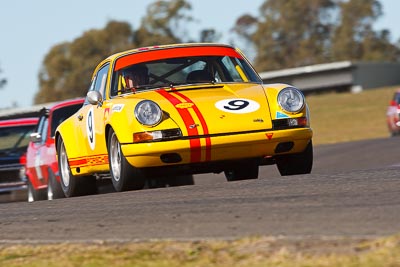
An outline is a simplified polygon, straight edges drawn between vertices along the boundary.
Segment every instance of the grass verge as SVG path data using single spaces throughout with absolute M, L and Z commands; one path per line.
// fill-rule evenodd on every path
M 173 266 L 188 267 L 203 266 L 228 267 L 241 266 L 266 267 L 271 266 L 290 267 L 295 266 L 300 267 L 312 266 L 316 267 L 335 266 L 371 266 L 399 266 L 400 260 L 400 236 L 396 236 L 388 238 L 370 241 L 338 239 L 334 240 L 311 240 L 307 239 L 295 240 L 285 240 L 262 237 L 246 238 L 230 241 L 205 241 L 187 242 L 157 241 L 141 243 L 105 244 L 63 244 L 41 245 L 12 245 L 0 246 L 0 266 L 14 267 L 27 266 L 34 267 L 45 266 L 49 267 L 56 266 L 70 267 L 77 266 L 87 267 L 110 266 L 126 266 L 169 267 Z
M 310 109 L 311 125 L 314 133 L 313 142 L 315 145 L 320 144 L 343 142 L 386 137 L 389 137 L 389 132 L 386 123 L 386 110 L 396 88 L 396 86 L 372 90 L 365 90 L 357 94 L 347 93 L 343 93 L 337 94 L 333 93 L 318 95 L 311 95 L 306 97 Z

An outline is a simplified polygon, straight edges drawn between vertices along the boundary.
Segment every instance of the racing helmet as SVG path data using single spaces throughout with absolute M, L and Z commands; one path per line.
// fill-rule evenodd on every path
M 146 66 L 142 65 L 134 65 L 129 67 L 122 70 L 122 81 L 125 88 L 130 88 L 137 87 L 143 85 L 147 85 L 149 82 L 149 74 L 148 69 Z

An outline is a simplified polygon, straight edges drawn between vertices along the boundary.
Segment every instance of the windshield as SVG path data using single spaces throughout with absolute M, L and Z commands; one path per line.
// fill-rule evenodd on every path
M 0 154 L 21 153 L 25 152 L 27 148 L 29 142 L 29 138 L 35 127 L 35 125 L 27 125 L 23 126 L 8 127 L 0 128 Z
M 146 62 L 128 66 L 114 73 L 113 88 L 111 95 L 115 95 L 129 91 L 137 91 L 155 88 L 177 85 L 183 85 L 203 83 L 263 83 L 258 76 L 245 60 L 239 58 L 227 56 L 203 56 L 195 57 L 190 57 L 172 58 Z

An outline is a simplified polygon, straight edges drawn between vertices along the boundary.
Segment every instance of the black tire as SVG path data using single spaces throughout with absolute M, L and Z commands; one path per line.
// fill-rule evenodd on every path
M 311 173 L 313 164 L 313 147 L 311 139 L 306 148 L 302 153 L 286 155 L 280 156 L 276 158 L 276 163 L 279 171 L 282 176 L 297 175 L 303 174 L 307 174 Z
M 111 128 L 108 135 L 107 149 L 108 147 L 109 162 L 111 177 L 114 188 L 117 192 L 132 190 L 136 190 L 143 189 L 145 185 L 146 181 L 144 174 L 138 169 L 130 165 L 123 154 L 121 148 L 121 146 L 115 133 Z
M 94 176 L 74 176 L 71 172 L 68 160 L 68 156 L 67 156 L 64 143 L 60 136 L 57 144 L 58 164 L 60 175 L 60 181 L 61 187 L 66 197 L 71 197 L 93 194 L 97 193 L 96 180 Z
M 29 179 L 28 179 L 27 183 L 28 189 L 28 202 L 32 202 L 36 201 L 45 200 L 46 198 L 46 191 L 42 189 L 43 190 L 35 190 Z
M 66 197 L 65 196 L 61 186 L 60 182 L 58 182 L 55 175 L 51 169 L 49 169 L 48 174 L 48 180 L 47 195 L 47 199 L 50 200 L 62 198 Z
M 258 178 L 259 166 L 256 161 L 251 160 L 253 161 L 247 161 L 240 164 L 236 167 L 235 168 L 224 171 L 225 176 L 228 182 L 233 181 L 245 180 L 256 179 Z

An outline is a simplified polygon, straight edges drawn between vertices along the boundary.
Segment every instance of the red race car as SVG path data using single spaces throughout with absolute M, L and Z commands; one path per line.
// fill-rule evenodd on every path
M 36 118 L 21 118 L 19 119 L 0 120 L 0 193 L 10 193 L 17 190 L 26 190 L 26 181 L 27 181 L 24 168 L 26 153 L 29 141 L 29 137 L 37 125 L 38 119 Z
M 399 118 L 400 112 L 400 89 L 394 93 L 393 97 L 388 106 L 386 116 L 387 114 L 387 121 L 388 129 L 392 137 L 400 134 L 400 116 Z
M 60 179 L 58 169 L 58 165 L 56 157 L 56 151 L 54 141 L 55 130 L 60 123 L 75 113 L 83 106 L 84 99 L 82 98 L 60 102 L 49 108 L 43 108 L 40 113 L 39 120 L 35 132 L 30 135 L 30 142 L 27 150 L 26 163 L 26 172 L 28 179 L 28 201 L 31 202 L 39 200 L 60 198 L 65 197 L 60 185 Z

